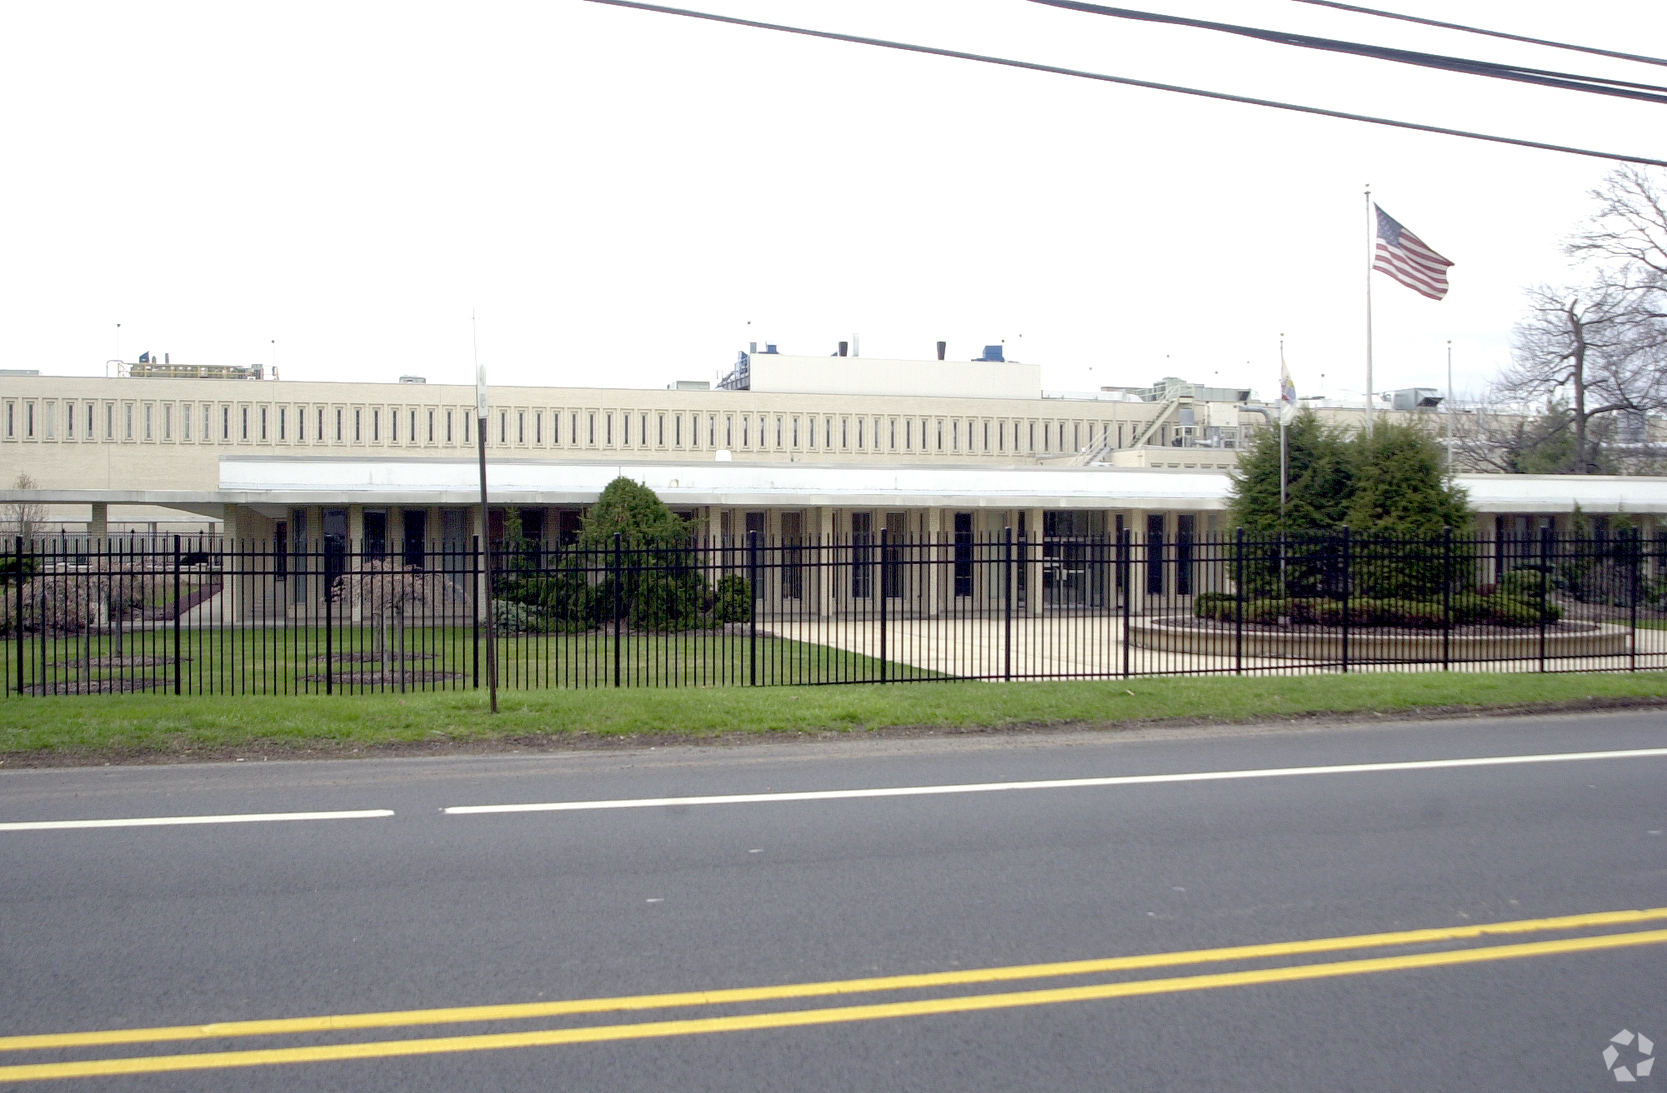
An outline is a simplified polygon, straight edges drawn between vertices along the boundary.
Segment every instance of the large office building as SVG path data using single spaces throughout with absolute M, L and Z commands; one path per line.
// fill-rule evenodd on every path
M 586 506 L 619 474 L 644 483 L 706 536 L 734 541 L 748 533 L 808 543 L 888 535 L 937 541 L 1005 533 L 1044 543 L 1127 532 L 1133 540 L 1176 542 L 1225 534 L 1231 468 L 1253 430 L 1270 427 L 1274 415 L 1243 389 L 1205 387 L 1170 378 L 1149 386 L 1076 393 L 1043 391 L 1037 365 L 1007 361 L 994 346 L 977 361 L 914 361 L 747 353 L 720 385 L 673 383 L 664 389 L 495 387 L 486 436 L 495 535 L 505 506 L 518 508 L 524 535 L 556 547 L 576 534 Z M 277 381 L 254 369 L 143 363 L 110 378 L 0 374 L 0 504 L 38 506 L 38 531 L 55 536 L 209 534 L 267 543 L 350 542 L 419 557 L 425 543 L 467 541 L 479 532 L 474 388 L 404 379 L 386 383 Z M 1596 517 L 1629 512 L 1649 526 L 1667 513 L 1667 479 L 1463 474 L 1481 537 L 1523 540 L 1579 511 Z

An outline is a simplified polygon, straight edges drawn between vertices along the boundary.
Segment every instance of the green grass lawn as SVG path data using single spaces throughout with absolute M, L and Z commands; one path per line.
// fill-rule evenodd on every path
M 471 688 L 478 670 L 484 680 L 485 638 L 466 627 L 420 627 L 386 637 L 379 649 L 374 631 L 353 625 L 331 630 L 327 657 L 326 634 L 322 627 L 301 627 L 183 630 L 180 639 L 180 689 L 188 694 L 282 695 L 324 692 L 444 691 Z M 879 659 L 827 646 L 762 636 L 753 647 L 745 634 L 694 632 L 628 636 L 619 644 L 618 673 L 625 686 L 702 686 L 740 684 L 758 683 L 839 683 L 882 679 Z M 171 628 L 126 632 L 118 658 L 112 637 L 29 639 L 24 648 L 24 684 L 37 693 L 85 695 L 88 689 L 173 692 L 174 646 Z M 497 645 L 502 689 L 613 686 L 615 669 L 614 642 L 610 632 L 500 636 Z M 936 673 L 892 661 L 885 665 L 887 678 L 942 678 Z M 17 646 L 6 646 L 5 679 L 15 688 Z
M 227 697 L 155 694 L 36 697 L 12 695 L 0 702 L 0 754 L 60 752 L 97 758 L 250 748 L 343 751 L 389 744 L 594 735 L 603 737 L 872 731 L 895 727 L 928 727 L 949 730 L 1028 725 L 1100 725 L 1179 718 L 1228 722 L 1324 713 L 1405 712 L 1431 708 L 1518 708 L 1537 705 L 1667 698 L 1667 673 L 1555 675 L 1421 672 L 1291 676 L 1177 678 L 1004 684 L 943 682 L 827 687 L 761 687 L 609 688 L 503 692 L 499 716 L 489 714 L 485 692 Z

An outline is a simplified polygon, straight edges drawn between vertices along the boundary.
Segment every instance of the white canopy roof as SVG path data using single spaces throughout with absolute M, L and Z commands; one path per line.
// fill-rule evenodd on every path
M 513 504 L 585 504 L 593 501 L 608 482 L 620 475 L 645 483 L 670 505 L 881 507 L 887 505 L 976 508 L 1123 509 L 1218 511 L 1227 508 L 1231 479 L 1221 472 L 1100 467 L 885 466 L 767 462 L 577 463 L 495 458 L 489 462 L 489 487 L 494 501 Z M 331 504 L 468 504 L 478 498 L 478 466 L 471 459 L 431 459 L 226 457 L 221 459 L 219 489 L 203 491 L 54 489 L 0 490 L 0 502 L 149 504 L 211 513 L 226 504 L 277 506 Z M 1478 513 L 1516 513 L 1667 514 L 1667 477 L 1636 477 L 1490 474 L 1457 476 Z

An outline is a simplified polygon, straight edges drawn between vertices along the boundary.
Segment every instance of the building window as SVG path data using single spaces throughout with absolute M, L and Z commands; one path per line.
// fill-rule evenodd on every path
M 937 450 L 942 451 L 944 447 L 944 437 L 943 422 L 940 418 L 937 422 L 936 435 L 936 444 Z
M 749 445 L 749 430 L 750 418 L 743 416 L 742 421 L 742 439 L 741 446 L 744 448 Z
M 983 422 L 983 451 L 990 451 L 990 436 L 989 421 Z
M 380 412 L 379 408 L 374 408 L 372 414 L 372 438 L 373 442 L 380 442 Z
M 800 423 L 800 419 L 795 416 L 792 420 L 792 446 L 796 449 L 800 444 L 800 437 L 799 433 Z
M 92 439 L 94 435 L 94 404 L 89 402 L 86 406 L 87 414 L 86 435 L 88 439 Z M 187 439 L 189 439 L 189 412 L 187 409 L 187 415 L 185 419 L 185 430 Z
M 543 442 L 542 439 L 542 412 L 535 412 L 534 418 L 535 426 L 535 444 L 541 446 Z
M 639 443 L 644 446 L 648 446 L 647 413 L 642 413 L 640 417 Z M 663 416 L 661 431 L 663 444 Z
M 860 450 L 864 445 L 864 427 L 865 419 L 857 418 L 857 427 L 856 448 Z
M 132 440 L 134 435 L 133 422 L 133 407 L 131 403 L 126 403 L 124 406 L 124 440 Z M 33 432 L 32 425 L 32 406 L 29 423 L 31 436 Z
M 268 437 L 268 409 L 265 405 L 260 408 L 260 441 L 265 442 Z
M 657 446 L 661 447 L 665 447 L 665 432 L 664 428 L 665 416 L 663 413 L 658 415 L 657 422 Z
M 453 443 L 453 426 L 454 410 L 447 409 L 445 416 L 445 442 L 449 444 Z
M 621 415 L 622 421 L 622 445 L 629 446 L 630 442 L 629 415 L 628 412 Z
M 473 419 L 472 415 L 466 411 L 463 417 L 463 444 L 469 444 L 471 439 L 471 422 Z
M 278 437 L 279 441 L 285 441 L 287 438 L 287 407 L 280 407 L 278 417 Z
M 517 444 L 525 444 L 525 432 L 524 428 L 525 422 L 525 416 L 524 411 L 518 411 L 517 418 Z
M 596 432 L 595 428 L 596 420 L 596 414 L 593 412 L 588 414 L 588 445 L 593 446 L 596 444 Z
M 715 433 L 715 415 L 709 415 L 708 422 L 708 446 L 716 448 Z
M 674 444 L 680 448 L 682 444 L 681 435 L 681 413 L 674 416 Z
M 153 404 L 146 403 L 144 406 L 144 438 L 147 442 L 153 439 Z
M 732 447 L 732 419 L 726 415 L 726 431 L 725 448 Z

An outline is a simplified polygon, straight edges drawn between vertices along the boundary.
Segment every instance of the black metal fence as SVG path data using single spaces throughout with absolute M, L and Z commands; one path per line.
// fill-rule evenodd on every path
M 1349 535 L 1268 538 L 994 537 L 959 535 L 941 540 L 857 536 L 827 541 L 746 539 L 554 549 L 525 543 L 484 553 L 477 542 L 301 542 L 249 543 L 210 538 L 15 541 L 0 566 L 7 693 L 28 695 L 139 692 L 210 694 L 348 693 L 476 688 L 487 684 L 486 631 L 495 634 L 500 688 L 782 685 L 957 679 L 1041 679 L 1425 669 L 1568 671 L 1667 668 L 1667 556 L 1632 532 L 1601 538 L 1559 538 L 1547 531 L 1535 540 L 1405 539 Z

